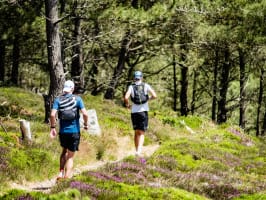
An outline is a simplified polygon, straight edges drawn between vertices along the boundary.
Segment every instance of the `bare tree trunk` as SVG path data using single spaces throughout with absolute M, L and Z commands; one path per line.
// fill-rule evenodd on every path
M 12 84 L 16 85 L 17 86 L 18 84 L 19 71 L 18 73 L 19 66 L 19 58 L 20 54 L 19 39 L 19 34 L 15 34 L 14 40 L 13 43 L 13 62 L 11 76 L 11 80 Z
M 244 53 L 242 49 L 240 47 L 238 50 L 239 54 L 239 58 L 240 74 L 240 103 L 239 101 L 240 110 L 239 126 L 243 129 L 245 129 L 245 125 L 246 121 L 245 116 L 246 104 L 245 106 L 246 96 L 245 87 L 247 78 L 246 75 L 245 62 Z
M 263 97 L 263 93 L 264 81 L 265 72 L 264 69 L 261 69 L 260 80 L 259 92 L 258 103 L 257 113 L 256 128 L 256 136 L 259 136 L 260 134 L 260 121 L 261 109 Z M 266 130 L 266 117 L 264 114 L 264 118 L 263 123 L 264 121 L 262 128 L 262 132 L 263 134 Z
M 94 49 L 93 52 L 93 59 L 94 57 L 93 61 L 92 66 L 89 72 L 89 79 L 90 87 L 89 85 L 91 93 L 91 94 L 95 96 L 100 92 L 100 89 L 98 88 L 97 75 L 99 72 L 98 65 L 99 61 L 98 57 L 99 59 L 99 51 L 96 49 Z
M 177 83 L 176 68 L 176 59 L 174 54 L 173 57 L 173 77 L 174 89 L 173 93 L 174 91 L 173 98 L 174 102 L 173 103 L 173 110 L 176 111 L 177 111 Z
M 3 82 L 4 82 L 5 78 L 5 61 L 6 49 L 5 42 L 2 40 L 0 40 L 0 81 Z
M 81 19 L 78 17 L 77 16 L 74 20 L 74 29 L 73 36 L 74 40 L 73 49 L 72 63 L 71 68 L 71 75 L 73 78 L 75 82 L 75 93 L 83 93 L 84 89 L 84 85 L 83 68 L 83 59 L 81 43 L 82 43 L 81 38 Z
M 266 110 L 264 113 L 263 124 L 262 128 L 261 133 L 260 135 L 263 136 L 265 136 L 266 132 Z M 256 135 L 256 136 L 260 136 L 258 135 Z
M 44 99 L 48 102 L 45 102 L 45 108 L 46 112 L 45 117 L 45 122 L 49 122 L 49 117 L 52 104 L 56 96 L 57 96 L 62 93 L 63 86 L 65 79 L 65 77 L 61 55 L 61 45 L 59 33 L 58 15 L 57 4 L 57 0 L 45 0 L 46 22 L 47 47 L 48 55 L 48 62 L 50 73 L 50 85 L 48 98 Z
M 225 50 L 224 55 L 224 61 L 221 74 L 220 91 L 220 96 L 218 102 L 218 112 L 217 121 L 219 124 L 223 123 L 227 121 L 227 111 L 226 107 L 227 99 L 227 92 L 229 83 L 229 79 L 230 63 L 229 58 L 230 54 L 228 46 Z
M 191 109 L 191 113 L 193 116 L 195 109 L 196 98 L 197 84 L 197 79 L 198 75 L 197 70 L 193 70 L 193 75 L 194 73 L 193 79 L 192 94 Z
M 213 73 L 213 83 L 212 92 L 213 90 L 212 99 L 212 116 L 211 116 L 213 121 L 215 122 L 216 120 L 216 116 L 217 100 L 217 94 L 218 90 L 217 85 L 218 67 L 219 59 L 218 50 L 215 50 L 215 60 L 213 68 L 214 68 Z
M 139 7 L 138 2 L 138 0 L 132 0 L 131 3 L 132 7 L 136 9 Z
M 130 41 L 130 31 L 127 31 L 122 41 L 121 48 L 120 50 L 118 63 L 115 69 L 111 80 L 108 88 L 104 96 L 105 99 L 112 99 L 114 98 L 115 90 L 118 84 L 120 76 L 122 75 L 123 70 L 125 67 L 125 63 L 127 58 L 128 48 Z
M 188 108 L 187 97 L 188 81 L 187 77 L 188 69 L 186 66 L 181 66 L 181 88 L 180 95 L 181 111 L 181 116 L 187 116 L 188 114 Z
M 188 106 L 187 92 L 188 90 L 188 67 L 184 64 L 181 65 L 181 79 L 180 84 L 181 82 L 180 99 L 180 103 L 181 109 L 180 107 L 181 116 L 187 116 L 189 111 Z M 186 44 L 190 41 L 191 41 L 191 39 L 187 31 L 189 30 L 185 30 L 181 29 L 180 32 L 181 37 L 180 40 L 181 46 L 180 52 L 180 56 L 182 63 L 186 63 L 187 59 L 188 48 Z
M 91 68 L 88 73 L 89 77 L 88 84 L 92 95 L 96 96 L 101 90 L 98 85 L 97 76 L 99 72 L 98 65 L 100 61 L 100 52 L 98 48 L 94 48 L 92 54 L 93 59 Z M 94 20 L 94 25 L 93 29 L 94 31 L 94 35 L 93 35 L 96 41 L 98 42 L 97 36 L 99 35 L 100 31 L 99 23 L 97 19 Z

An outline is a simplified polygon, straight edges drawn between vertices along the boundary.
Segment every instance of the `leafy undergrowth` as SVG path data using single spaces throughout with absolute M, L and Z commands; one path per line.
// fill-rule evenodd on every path
M 1 199 L 136 199 L 204 199 L 225 200 L 229 199 L 240 200 L 266 199 L 266 147 L 265 138 L 255 138 L 244 133 L 239 128 L 225 124 L 220 127 L 203 118 L 191 116 L 185 117 L 177 117 L 170 113 L 150 112 L 150 128 L 146 135 L 145 144 L 160 142 L 162 146 L 149 158 L 141 158 L 129 157 L 119 162 L 108 164 L 102 168 L 94 171 L 87 171 L 71 179 L 60 181 L 49 194 L 37 192 L 28 192 L 20 190 L 11 190 L 2 195 Z M 24 144 L 19 141 L 16 132 L 7 134 L 0 131 L 0 168 L 1 180 L 5 181 L 4 174 L 14 181 L 19 175 L 21 179 L 31 179 L 27 170 L 37 168 L 32 176 L 36 178 L 40 174 L 45 173 L 44 168 L 36 166 L 38 164 L 50 170 L 53 175 L 53 170 L 58 166 L 54 152 L 60 152 L 57 141 L 45 142 L 44 132 L 49 128 L 36 121 L 35 141 L 30 144 Z M 90 144 L 90 152 L 94 152 L 91 156 L 100 159 L 112 159 L 111 154 L 117 146 L 115 137 L 130 136 L 132 133 L 128 111 L 110 101 L 103 101 L 101 97 L 83 96 L 87 109 L 93 108 L 97 110 L 100 125 L 103 130 L 103 136 L 99 138 L 90 136 L 84 137 Z M 82 162 L 82 158 L 77 158 L 76 162 Z M 40 131 L 39 124 L 44 131 Z M 15 174 L 11 176 L 9 172 Z

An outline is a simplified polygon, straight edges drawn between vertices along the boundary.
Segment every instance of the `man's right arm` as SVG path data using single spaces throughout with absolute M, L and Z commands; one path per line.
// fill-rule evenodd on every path
M 124 99 L 124 103 L 127 108 L 130 108 L 129 99 L 129 98 L 131 94 L 131 92 L 130 87 L 129 87 L 125 95 Z

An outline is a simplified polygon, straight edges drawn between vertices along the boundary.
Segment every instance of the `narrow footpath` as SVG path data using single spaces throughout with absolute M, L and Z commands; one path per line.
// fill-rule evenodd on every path
M 23 182 L 19 184 L 17 183 L 10 183 L 10 188 L 13 189 L 19 189 L 27 191 L 40 191 L 45 193 L 49 193 L 51 188 L 56 184 L 56 177 L 53 178 L 39 182 Z M 126 151 L 122 149 L 119 151 L 124 152 L 119 154 L 118 159 L 114 161 L 99 161 L 93 162 L 88 165 L 83 166 L 74 168 L 74 174 L 72 175 L 76 176 L 85 171 L 94 170 L 95 170 L 107 164 L 108 163 L 113 163 L 118 162 L 131 155 L 134 155 L 135 152 L 134 149 Z M 149 145 L 143 147 L 143 154 L 145 157 L 149 157 L 158 149 L 159 145 Z

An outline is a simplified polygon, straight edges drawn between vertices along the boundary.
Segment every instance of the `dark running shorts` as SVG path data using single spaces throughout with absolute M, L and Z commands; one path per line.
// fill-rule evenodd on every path
M 60 143 L 62 147 L 69 150 L 73 152 L 78 151 L 78 149 L 80 141 L 80 134 L 78 133 L 72 134 L 66 133 L 68 134 L 59 134 Z
M 148 112 L 146 111 L 143 112 L 131 113 L 131 118 L 134 131 L 135 130 L 141 130 L 146 131 L 148 127 Z

